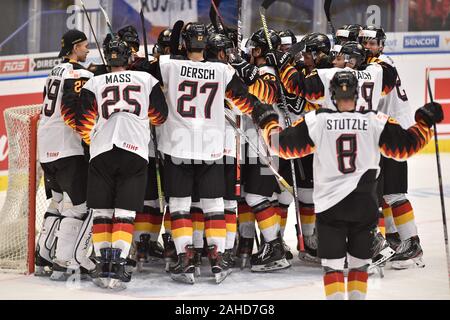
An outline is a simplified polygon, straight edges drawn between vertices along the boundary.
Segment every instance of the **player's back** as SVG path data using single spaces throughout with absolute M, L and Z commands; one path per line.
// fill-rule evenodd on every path
M 161 138 L 159 142 L 159 149 L 163 152 L 172 156 L 187 159 L 213 160 L 223 157 L 225 124 L 224 109 L 224 103 L 226 89 L 235 72 L 231 66 L 218 62 L 196 62 L 188 60 L 174 59 L 166 55 L 160 57 L 160 66 L 169 113 L 167 120 L 160 128 Z
M 72 61 L 62 63 L 52 69 L 46 81 L 44 92 L 44 98 L 38 131 L 38 140 L 39 158 L 42 163 L 54 161 L 65 157 L 83 154 L 83 149 L 81 145 L 81 139 L 75 130 L 75 119 L 78 105 L 76 101 L 83 85 L 87 79 L 92 78 L 92 73 L 82 68 L 82 66 Z
M 319 203 L 316 211 L 321 212 L 334 205 L 355 189 L 363 174 L 371 169 L 379 170 L 380 153 L 379 148 L 380 135 L 388 118 L 384 113 L 368 112 L 339 112 L 326 109 L 322 109 L 318 111 L 306 114 L 305 119 L 308 128 L 308 132 L 315 145 L 314 158 L 314 172 L 315 186 L 314 195 L 315 203 Z
M 383 71 L 381 67 L 377 63 L 367 65 L 366 69 L 360 70 L 354 70 L 348 67 L 342 68 L 318 69 L 317 72 L 324 86 L 324 95 L 322 99 L 316 101 L 310 100 L 311 102 L 320 104 L 325 108 L 336 109 L 331 99 L 329 88 L 329 84 L 335 73 L 341 71 L 353 71 L 358 80 L 358 89 L 359 87 L 358 98 L 356 108 L 357 111 L 377 110 L 378 105 L 383 93 L 382 83 Z
M 414 111 L 411 106 L 408 99 L 407 94 L 403 87 L 399 74 L 397 76 L 395 88 L 386 95 L 381 99 L 379 105 L 378 110 L 396 119 L 400 124 L 405 129 L 409 127 L 414 124 Z M 395 67 L 394 61 L 388 56 L 383 54 L 378 57 L 378 59 L 385 63 L 389 64 L 390 66 Z
M 115 72 L 101 75 L 93 78 L 86 83 L 83 89 L 90 91 L 95 98 L 95 102 L 98 109 L 98 118 L 94 127 L 90 134 L 91 140 L 91 159 L 97 155 L 111 149 L 114 145 L 118 147 L 135 153 L 148 160 L 148 146 L 150 137 L 149 124 L 150 124 L 149 117 L 150 95 L 154 86 L 158 85 L 158 81 L 148 73 L 137 71 L 127 71 Z

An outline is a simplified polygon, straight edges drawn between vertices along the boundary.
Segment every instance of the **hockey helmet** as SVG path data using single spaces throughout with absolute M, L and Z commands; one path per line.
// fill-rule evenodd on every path
M 337 100 L 342 99 L 353 99 L 356 101 L 358 98 L 358 81 L 354 73 L 350 71 L 337 71 L 334 75 L 330 82 L 330 91 L 331 99 L 335 105 Z
M 106 43 L 104 43 L 104 53 L 106 61 L 108 66 L 116 67 L 125 66 L 127 65 L 132 53 L 131 47 L 125 41 L 121 39 L 116 35 Z
M 139 42 L 139 37 L 137 31 L 133 26 L 129 25 L 121 29 L 117 33 L 121 40 L 125 41 L 132 49 L 135 52 L 139 51 L 140 41 Z
M 188 23 L 185 27 L 182 32 L 182 37 L 185 43 L 187 51 L 197 51 L 205 49 L 206 45 L 207 37 L 208 32 L 207 31 L 205 24 L 196 22 Z
M 217 58 L 219 52 L 223 50 L 226 54 L 232 53 L 234 46 L 231 40 L 226 36 L 223 34 L 213 33 L 208 35 L 207 39 L 206 50 L 206 56 L 208 59 L 212 59 Z
M 362 30 L 362 26 L 358 24 L 347 24 L 349 25 L 344 25 L 337 29 L 336 32 L 337 44 L 342 44 L 346 42 L 347 41 L 358 41 L 359 32 Z
M 378 27 L 371 25 L 367 25 L 369 26 L 364 26 L 360 32 L 359 31 L 358 39 L 361 44 L 365 41 L 370 41 L 368 40 L 376 39 L 379 45 L 383 47 L 386 39 L 386 35 L 383 28 L 382 27 Z
M 262 28 L 257 31 L 251 35 L 246 44 L 247 49 L 257 48 L 261 48 L 261 56 L 264 56 L 268 53 L 270 49 L 267 41 L 265 33 L 263 28 Z M 274 49 L 278 48 L 278 47 L 281 43 L 281 39 L 277 32 L 273 30 L 269 29 L 268 31 L 270 42 L 271 40 L 272 48 Z

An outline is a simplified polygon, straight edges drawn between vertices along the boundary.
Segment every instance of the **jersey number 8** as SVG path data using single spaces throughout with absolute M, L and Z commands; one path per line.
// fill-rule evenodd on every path
M 355 134 L 342 134 L 336 141 L 337 158 L 338 162 L 338 170 L 344 174 L 352 173 L 356 170 L 355 161 L 356 163 L 357 149 L 357 143 Z

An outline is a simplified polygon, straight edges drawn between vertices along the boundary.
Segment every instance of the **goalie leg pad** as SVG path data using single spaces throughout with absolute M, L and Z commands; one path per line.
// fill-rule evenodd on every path
M 74 253 L 75 262 L 79 264 L 82 267 L 89 271 L 95 269 L 95 264 L 89 257 L 93 247 L 92 242 L 93 213 L 90 209 L 84 220 L 77 238 Z
M 39 267 L 51 266 L 54 253 L 54 247 L 56 239 L 55 234 L 59 227 L 60 221 L 62 217 L 58 214 L 47 212 L 44 216 L 43 226 L 40 232 L 36 248 L 35 265 Z
M 55 255 L 54 262 L 60 266 L 66 268 L 77 269 L 78 265 L 75 260 L 73 255 L 75 248 L 77 239 L 84 221 L 82 220 L 70 217 L 63 217 L 60 222 L 59 227 L 55 234 L 57 238 L 55 251 Z

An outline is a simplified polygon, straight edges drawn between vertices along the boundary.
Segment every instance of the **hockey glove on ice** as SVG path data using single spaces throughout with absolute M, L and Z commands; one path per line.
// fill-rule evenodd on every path
M 273 121 L 278 121 L 279 117 L 277 113 L 274 109 L 272 105 L 268 104 L 261 103 L 254 107 L 254 108 L 252 112 L 252 118 L 255 124 L 262 129 L 270 122 Z
M 417 110 L 415 114 L 415 118 L 416 122 L 420 121 L 421 120 L 426 123 L 428 127 L 432 127 L 435 123 L 440 123 L 443 119 L 443 112 L 441 104 L 434 102 L 430 103 L 427 103 L 422 107 Z

